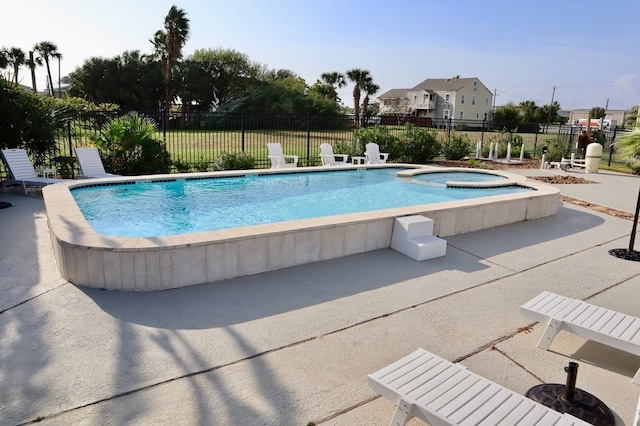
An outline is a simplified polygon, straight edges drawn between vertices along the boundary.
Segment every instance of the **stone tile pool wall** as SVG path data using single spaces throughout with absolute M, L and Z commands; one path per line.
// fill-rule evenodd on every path
M 516 194 L 493 196 L 466 200 L 325 217 L 163 237 L 115 237 L 102 235 L 92 230 L 75 202 L 70 191 L 70 187 L 86 185 L 87 181 L 49 185 L 43 191 L 51 238 L 58 268 L 63 278 L 77 285 L 112 290 L 149 291 L 176 288 L 221 280 L 351 255 L 390 247 L 395 217 L 419 214 L 434 219 L 434 235 L 444 237 L 552 215 L 557 211 L 559 190 L 550 186 L 529 181 L 520 176 L 500 172 L 520 184 L 537 189 Z M 175 179 L 178 175 L 138 177 L 137 179 Z M 401 173 L 420 173 L 434 168 L 425 167 Z M 253 171 L 213 173 L 227 175 L 248 174 Z M 132 178 L 115 178 L 119 180 L 132 180 Z

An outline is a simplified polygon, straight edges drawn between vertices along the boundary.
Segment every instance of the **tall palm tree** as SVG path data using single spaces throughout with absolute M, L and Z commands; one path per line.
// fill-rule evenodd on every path
M 31 75 L 32 83 L 32 89 L 33 93 L 37 93 L 37 89 L 35 73 L 35 68 L 38 66 L 42 66 L 42 59 L 39 57 L 34 57 L 34 51 L 29 51 L 29 58 L 25 60 L 25 64 L 29 67 Z
M 161 30 L 156 33 L 152 42 L 156 48 L 156 52 L 164 41 L 164 52 L 160 53 L 163 63 L 163 73 L 165 86 L 164 109 L 168 113 L 170 96 L 171 67 L 182 55 L 182 49 L 189 36 L 189 21 L 184 10 L 172 5 L 164 21 L 164 31 Z
M 19 70 L 20 66 L 24 65 L 26 56 L 24 51 L 22 49 L 15 47 L 10 48 L 12 49 L 7 50 L 6 55 L 7 60 L 9 65 L 13 66 L 14 78 L 14 83 L 18 85 L 18 78 Z
M 369 71 L 356 68 L 347 71 L 346 75 L 348 79 L 352 81 L 355 85 L 353 91 L 354 105 L 354 109 L 355 121 L 359 124 L 360 108 L 360 98 L 361 94 L 362 86 L 368 83 L 373 81 Z
M 0 70 L 2 70 L 6 69 L 9 65 L 8 59 L 7 56 L 7 49 L 4 47 L 0 49 Z
M 370 97 L 376 94 L 380 88 L 380 87 L 371 80 L 365 82 L 361 87 L 365 94 L 362 105 L 362 113 L 364 117 L 367 113 L 367 110 L 369 105 Z
M 332 89 L 330 97 L 330 100 L 336 102 L 339 100 L 337 90 L 345 86 L 346 86 L 347 82 L 344 74 L 337 72 L 329 72 L 321 74 L 321 79 L 325 84 L 330 85 Z
M 50 67 L 49 59 L 57 57 L 59 54 L 57 46 L 51 42 L 46 41 L 38 43 L 34 47 L 34 51 L 38 52 L 39 56 L 45 63 L 47 69 L 47 73 L 49 85 L 49 94 L 53 97 L 54 89 Z

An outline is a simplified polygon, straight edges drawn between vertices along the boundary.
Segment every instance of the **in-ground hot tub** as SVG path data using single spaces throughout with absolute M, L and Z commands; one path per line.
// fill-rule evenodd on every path
M 551 215 L 557 211 L 558 189 L 549 186 L 526 181 L 525 177 L 499 172 L 472 172 L 493 175 L 489 180 L 469 182 L 436 181 L 435 185 L 483 188 L 514 185 L 530 189 L 522 192 L 430 204 L 423 204 L 230 228 L 161 236 L 111 236 L 94 231 L 76 203 L 71 191 L 84 186 L 177 180 L 187 180 L 290 173 L 325 172 L 331 173 L 337 169 L 316 167 L 282 171 L 260 170 L 114 178 L 50 185 L 43 190 L 50 230 L 58 268 L 64 278 L 77 285 L 107 289 L 147 291 L 174 288 L 220 280 L 324 260 L 390 247 L 393 224 L 396 217 L 419 214 L 434 219 L 434 234 L 443 237 Z M 410 165 L 376 166 L 402 168 L 396 176 L 427 186 L 434 184 L 428 175 L 448 173 L 455 170 Z

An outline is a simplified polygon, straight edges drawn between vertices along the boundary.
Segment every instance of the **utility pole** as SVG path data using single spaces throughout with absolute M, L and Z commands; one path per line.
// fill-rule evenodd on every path
M 608 107 L 609 99 L 607 99 L 605 107 L 605 116 L 600 119 L 600 132 L 603 136 L 604 134 L 604 119 L 606 118 Z
M 495 108 L 497 93 L 497 89 L 494 89 L 492 103 L 491 116 L 491 120 L 493 120 L 495 115 L 496 110 L 496 106 Z M 639 111 L 639 116 L 640 114 L 640 109 Z
M 545 133 L 549 130 L 548 129 L 550 122 L 552 108 L 554 101 L 556 87 L 554 85 L 552 93 L 551 103 L 549 106 L 549 108 L 547 120 L 547 127 Z

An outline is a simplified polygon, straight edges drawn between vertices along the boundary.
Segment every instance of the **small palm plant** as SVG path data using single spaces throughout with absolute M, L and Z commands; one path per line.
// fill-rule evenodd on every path
M 114 118 L 106 124 L 102 132 L 91 139 L 101 151 L 105 160 L 105 168 L 110 172 L 123 175 L 136 175 L 160 173 L 166 173 L 170 172 L 171 162 L 170 155 L 161 141 L 155 139 L 156 125 L 150 118 L 142 116 L 134 112 L 121 117 Z
M 627 159 L 635 173 L 640 175 L 640 131 L 634 131 L 632 133 L 622 136 L 615 145 L 619 155 L 623 158 Z

